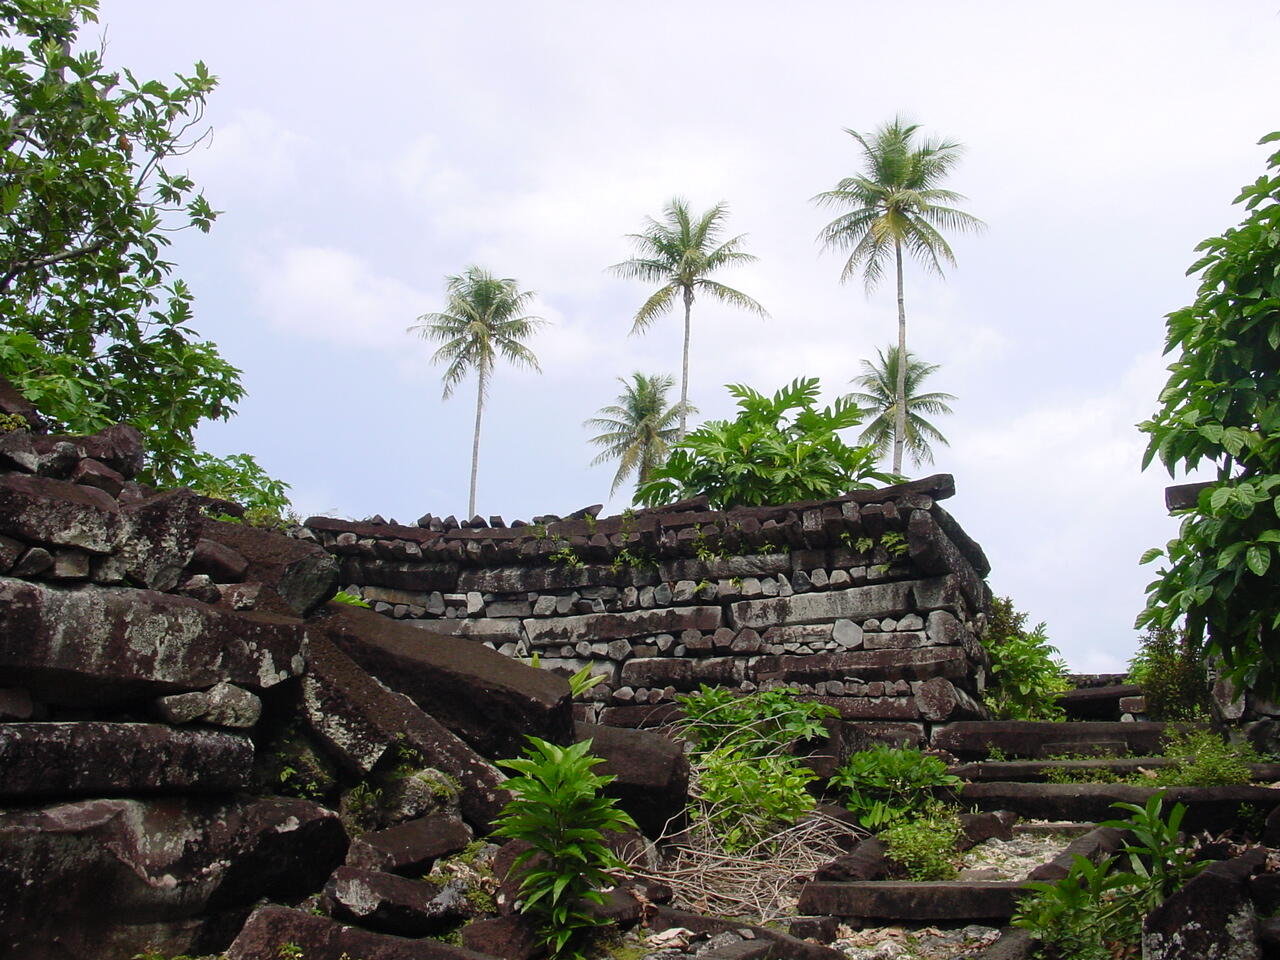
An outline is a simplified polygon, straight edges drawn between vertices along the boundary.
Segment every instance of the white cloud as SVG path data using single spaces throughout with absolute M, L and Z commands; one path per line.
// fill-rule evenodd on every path
M 409 285 L 380 273 L 360 257 L 336 248 L 299 246 L 284 249 L 272 260 L 251 266 L 260 312 L 271 325 L 303 338 L 325 340 L 347 348 L 404 349 L 407 328 L 431 300 Z

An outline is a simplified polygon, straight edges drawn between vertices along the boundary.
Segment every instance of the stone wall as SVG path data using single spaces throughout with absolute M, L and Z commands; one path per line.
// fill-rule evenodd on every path
M 579 699 L 578 718 L 620 726 L 645 725 L 671 713 L 675 696 L 705 683 L 747 691 L 788 684 L 836 707 L 844 719 L 884 721 L 903 738 L 923 737 L 926 723 L 984 716 L 979 700 L 988 659 L 979 642 L 989 603 L 986 557 L 938 502 L 954 493 L 952 477 L 943 475 L 825 501 L 714 512 L 703 499 L 601 519 L 593 507 L 567 518 L 539 517 L 534 523 L 423 518 L 416 525 L 310 518 L 307 533 L 340 560 L 343 589 L 363 597 L 377 611 L 438 634 L 469 638 L 514 658 L 537 658 L 542 667 L 570 673 L 587 666 L 604 680 Z

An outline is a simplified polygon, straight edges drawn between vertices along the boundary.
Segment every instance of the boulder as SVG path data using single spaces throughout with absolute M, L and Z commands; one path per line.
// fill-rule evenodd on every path
M 48 478 L 18 474 L 0 475 L 0 532 L 26 543 L 46 547 L 73 547 L 95 555 L 113 554 L 120 542 L 123 529 L 120 507 L 112 497 L 100 489 Z
M 247 787 L 254 755 L 252 742 L 244 737 L 211 730 L 178 730 L 161 724 L 86 722 L 0 723 L 0 799 L 28 801 L 46 797 L 81 797 L 129 794 L 230 792 Z
M 885 879 L 889 872 L 889 865 L 885 844 L 877 838 L 872 837 L 861 841 L 857 845 L 850 853 L 838 857 L 817 869 L 813 875 L 817 881 L 833 882 L 876 881 Z
M 504 960 L 530 960 L 540 952 L 540 943 L 536 928 L 530 919 L 521 915 L 509 915 L 476 920 L 464 927 L 461 932 L 463 945 L 469 949 L 477 950 Z
M 320 906 L 334 919 L 357 924 L 378 931 L 408 937 L 419 937 L 437 934 L 460 922 L 465 917 L 452 906 L 451 900 L 440 897 L 441 887 L 431 882 L 406 878 L 387 873 L 345 866 L 334 871 L 325 885 Z
M 220 950 L 231 936 L 215 943 L 223 914 L 248 908 L 258 897 L 299 898 L 318 888 L 344 855 L 348 841 L 335 814 L 307 801 L 267 797 L 244 805 L 205 799 L 93 800 L 0 813 L 0 955 L 17 960 L 69 960 L 91 956 L 97 960 L 128 960 L 148 943 L 167 954 Z
M 183 597 L 128 588 L 62 587 L 0 577 L 0 667 L 9 682 L 26 686 L 36 698 L 60 705 L 103 705 L 209 687 L 223 680 L 261 690 L 304 672 L 308 638 L 302 623 L 257 613 L 237 614 Z
M 226 960 L 280 960 L 280 946 L 287 944 L 295 945 L 306 960 L 398 960 L 493 960 L 491 955 L 426 939 L 409 939 L 371 932 L 343 925 L 331 919 L 280 906 L 266 905 L 255 910 L 226 953 Z
M 248 570 L 249 563 L 239 552 L 217 541 L 201 537 L 196 543 L 187 570 L 189 574 L 206 574 L 219 583 L 235 583 L 243 580 Z
M 319 624 L 338 647 L 366 671 L 393 690 L 409 697 L 425 712 L 453 731 L 485 757 L 499 758 L 519 756 L 528 735 L 567 745 L 572 740 L 572 715 L 568 686 L 565 679 L 523 664 L 474 643 L 456 638 L 434 636 L 416 627 L 404 625 L 367 610 L 333 602 L 326 607 L 327 617 Z
M 632 730 L 579 723 L 576 727 L 577 740 L 592 740 L 591 752 L 605 761 L 594 769 L 599 774 L 617 778 L 605 788 L 606 795 L 614 797 L 647 836 L 656 838 L 679 826 L 688 800 L 689 766 L 680 744 L 656 732 L 641 730 Z
M 366 833 L 352 843 L 347 856 L 347 865 L 371 870 L 395 873 L 414 873 L 420 875 L 430 870 L 435 860 L 461 851 L 471 840 L 472 832 L 460 819 L 446 815 L 435 815 L 407 821 L 387 829 Z
M 166 722 L 179 725 L 199 721 L 213 725 L 241 729 L 253 727 L 259 720 L 262 710 L 262 702 L 256 695 L 231 683 L 222 682 L 205 691 L 196 691 L 159 698 L 156 702 L 157 711 Z
M 122 536 L 115 558 L 126 579 L 135 585 L 160 591 L 171 591 L 184 578 L 184 571 L 191 559 L 197 542 L 200 518 L 198 498 L 187 489 L 179 489 L 147 497 L 122 508 Z
M 313 645 L 310 668 L 302 684 L 301 711 L 304 722 L 351 775 L 365 777 L 398 742 L 415 751 L 423 762 L 456 779 L 461 789 L 459 804 L 465 819 L 479 830 L 488 829 L 510 796 L 501 787 L 504 776 L 456 735 L 418 708 L 408 697 L 392 692 L 366 673 L 329 640 L 320 636 Z
M 249 525 L 204 519 L 199 535 L 232 550 L 247 560 L 248 567 L 241 579 L 263 583 L 273 588 L 298 615 L 307 616 L 332 597 L 338 588 L 339 568 L 337 560 L 317 545 Z
M 1143 920 L 1142 955 L 1147 960 L 1261 960 L 1263 955 L 1258 936 L 1258 918 L 1253 904 L 1249 898 L 1247 881 L 1258 865 L 1255 857 L 1252 863 L 1243 856 L 1235 860 L 1212 864 L 1153 909 Z

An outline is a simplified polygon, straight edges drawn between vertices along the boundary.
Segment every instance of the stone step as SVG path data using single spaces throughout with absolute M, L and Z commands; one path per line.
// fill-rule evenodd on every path
M 968 783 L 960 792 L 960 803 L 976 805 L 981 811 L 1009 810 L 1026 819 L 1099 822 L 1127 817 L 1126 813 L 1111 806 L 1117 802 L 1144 804 L 1158 789 L 1122 784 L 1056 784 L 1000 782 Z M 1165 791 L 1164 808 L 1166 812 L 1178 801 L 1188 806 L 1182 829 L 1193 832 L 1204 830 L 1215 833 L 1238 828 L 1251 809 L 1262 819 L 1280 804 L 1280 789 L 1252 786 L 1225 786 L 1221 787 L 1173 787 Z
M 1172 765 L 1177 761 L 1164 757 L 1129 757 L 1125 758 L 1102 758 L 1090 760 L 1052 761 L 986 761 L 954 765 L 949 769 L 952 774 L 973 782 L 1044 782 L 1052 770 L 1090 771 L 1124 777 L 1142 770 L 1158 770 Z M 1252 780 L 1268 783 L 1280 781 L 1280 763 L 1259 763 L 1250 765 Z
M 1097 756 L 1152 755 L 1161 752 L 1161 742 L 1167 730 L 1190 729 L 1207 726 L 1203 724 L 1169 724 L 1149 722 L 1112 722 L 1094 721 L 1072 722 L 1022 721 L 958 721 L 934 726 L 931 739 L 932 745 L 964 759 L 984 759 L 994 747 L 1008 756 L 1024 758 L 1042 758 L 1067 753 L 1087 752 Z
M 1077 688 L 1058 694 L 1056 698 L 1058 705 L 1062 707 L 1069 721 L 1120 721 L 1123 711 L 1120 705 L 1121 698 L 1141 696 L 1142 690 L 1138 685 L 1124 684 Z
M 962 921 L 1007 920 L 1015 911 L 1023 884 L 1015 881 L 945 881 L 923 882 L 901 881 L 854 881 L 850 882 L 808 882 L 802 888 L 797 911 L 805 915 L 848 917 L 881 921 Z

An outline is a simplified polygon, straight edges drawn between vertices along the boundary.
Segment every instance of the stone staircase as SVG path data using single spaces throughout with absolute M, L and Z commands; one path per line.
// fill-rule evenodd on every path
M 829 917 L 854 927 L 896 924 L 974 924 L 1005 925 L 1014 913 L 1026 880 L 1054 880 L 1066 875 L 1076 854 L 1097 860 L 1121 848 L 1122 832 L 1096 824 L 1124 815 L 1111 806 L 1117 802 L 1144 804 L 1159 788 L 1121 783 L 1052 783 L 1044 781 L 1054 770 L 1107 771 L 1122 775 L 1167 767 L 1172 761 L 1160 756 L 1160 741 L 1171 726 L 1160 723 L 1099 719 L 1068 722 L 961 721 L 933 727 L 931 744 L 957 758 L 950 771 L 966 781 L 956 797 L 963 809 L 1016 814 L 1015 832 L 1060 834 L 1075 837 L 1061 854 L 1020 880 L 962 880 L 926 883 L 876 878 L 875 854 L 883 854 L 878 840 L 864 841 L 867 851 L 854 850 L 852 862 L 865 878 L 810 880 L 802 889 L 797 911 L 809 917 Z M 1220 834 L 1240 827 L 1243 817 L 1268 824 L 1268 834 L 1279 833 L 1280 789 L 1253 785 L 1221 787 L 1168 787 L 1165 809 L 1175 803 L 1185 804 L 1184 830 Z M 1130 688 L 1118 684 L 1090 689 L 1092 696 L 1079 698 L 1071 708 L 1111 716 L 1122 699 L 1137 695 Z M 1261 763 L 1251 766 L 1255 782 L 1280 782 L 1280 763 Z M 801 921 L 802 929 L 812 929 L 814 920 Z M 992 947 L 989 957 L 1006 956 Z M 993 749 L 1002 760 L 987 760 Z M 1048 759 L 1066 754 L 1074 759 Z

